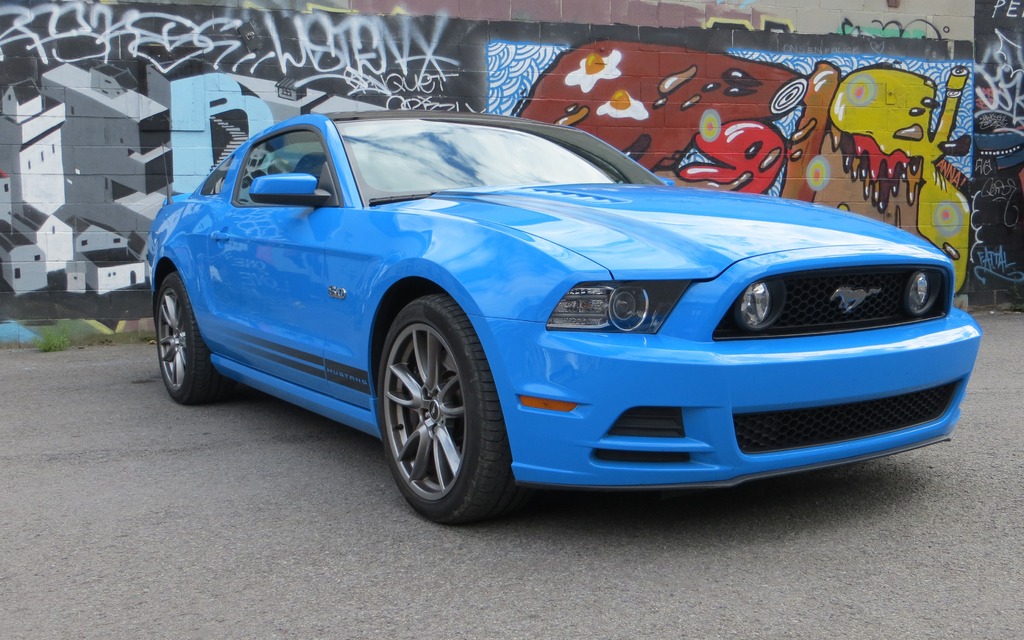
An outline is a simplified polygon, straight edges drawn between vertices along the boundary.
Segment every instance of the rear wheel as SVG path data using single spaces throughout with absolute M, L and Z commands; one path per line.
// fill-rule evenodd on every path
M 431 520 L 446 523 L 460 523 L 499 516 L 523 504 L 529 491 L 515 485 L 511 467 L 511 456 L 503 417 L 493 378 L 480 343 L 466 315 L 448 295 L 431 295 L 415 301 L 400 312 L 386 338 L 378 384 L 380 427 L 389 465 L 401 492 L 413 508 Z
M 161 376 L 170 396 L 180 404 L 197 404 L 217 400 L 225 396 L 234 386 L 234 382 L 220 375 L 212 365 L 210 351 L 200 334 L 191 304 L 180 276 L 176 273 L 170 273 L 162 282 L 159 290 L 154 316 L 157 338 L 157 346 Z

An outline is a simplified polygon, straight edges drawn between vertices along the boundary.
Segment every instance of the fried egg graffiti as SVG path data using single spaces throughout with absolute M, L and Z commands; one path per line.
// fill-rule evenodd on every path
M 636 120 L 645 120 L 649 117 L 649 113 L 642 103 L 633 99 L 626 91 L 620 90 L 615 92 L 609 101 L 599 106 L 597 110 L 597 115 L 606 115 L 616 118 L 630 118 Z
M 594 52 L 589 54 L 585 59 L 580 62 L 579 68 L 568 74 L 565 79 L 565 85 L 570 86 L 579 86 L 584 93 L 588 93 L 592 90 L 599 80 L 618 78 L 621 74 L 618 66 L 623 56 L 618 50 L 614 50 L 606 57 Z

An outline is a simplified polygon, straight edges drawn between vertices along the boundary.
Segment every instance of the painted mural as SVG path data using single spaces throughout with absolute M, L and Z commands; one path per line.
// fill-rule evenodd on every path
M 466 73 L 456 47 L 441 44 L 454 30 L 445 17 L 415 19 L 325 12 L 294 13 L 191 6 L 186 10 L 162 5 L 113 6 L 75 1 L 55 3 L 0 3 L 0 321 L 89 317 L 113 328 L 150 315 L 145 245 L 150 223 L 167 194 L 192 191 L 210 168 L 247 138 L 272 123 L 301 113 L 413 108 L 483 111 L 481 81 L 462 82 Z
M 580 127 L 602 137 L 659 174 L 685 186 L 762 193 L 817 202 L 904 227 L 928 240 L 955 260 L 960 291 L 1020 282 L 1020 171 L 1024 162 L 1024 101 L 1017 101 L 1024 67 L 1018 27 L 995 25 L 977 61 L 951 58 L 953 47 L 928 45 L 902 31 L 897 37 L 833 35 L 811 38 L 772 28 L 639 29 L 622 25 L 575 25 L 472 21 L 439 16 L 371 15 L 310 9 L 304 12 L 142 4 L 110 5 L 82 1 L 14 3 L 0 1 L 0 322 L 88 317 L 111 329 L 150 315 L 145 245 L 150 222 L 167 194 L 192 191 L 209 169 L 248 137 L 271 123 L 300 113 L 413 108 L 512 114 Z
M 1024 72 L 1024 10 L 1018 1 L 990 0 L 976 3 L 976 60 L 975 73 L 977 85 L 974 110 L 975 184 L 971 197 L 973 216 L 972 277 L 978 290 L 1008 291 L 1008 302 L 1018 305 L 1024 302 L 1024 223 L 1021 215 L 1024 205 Z
M 966 195 L 971 169 L 971 62 L 910 60 L 867 55 L 822 57 L 738 50 L 717 54 L 670 46 L 653 51 L 639 43 L 602 41 L 565 51 L 544 69 L 517 113 L 526 117 L 576 126 L 608 140 L 655 172 L 682 185 L 719 190 L 761 193 L 816 202 L 882 220 L 916 233 L 944 251 L 957 265 L 957 290 L 966 280 L 970 238 L 970 208 Z

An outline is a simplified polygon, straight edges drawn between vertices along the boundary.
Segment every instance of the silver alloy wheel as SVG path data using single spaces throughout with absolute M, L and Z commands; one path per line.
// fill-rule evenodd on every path
M 177 295 L 172 288 L 166 288 L 161 298 L 157 321 L 157 334 L 161 371 L 167 384 L 175 390 L 180 389 L 184 381 L 187 361 L 186 351 L 188 343 L 187 333 L 184 325 L 181 305 Z
M 462 464 L 465 424 L 465 409 L 462 390 L 462 377 L 450 347 L 439 333 L 427 324 L 417 323 L 408 326 L 399 334 L 387 356 L 384 380 L 383 417 L 388 448 L 405 483 L 418 496 L 427 500 L 439 500 L 449 493 L 457 480 Z

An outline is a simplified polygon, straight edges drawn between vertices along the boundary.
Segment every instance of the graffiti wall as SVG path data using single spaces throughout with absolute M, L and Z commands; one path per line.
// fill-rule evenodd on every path
M 895 224 L 932 242 L 956 263 L 958 290 L 966 279 L 970 237 L 970 208 L 966 194 L 971 168 L 971 60 L 924 60 L 865 54 L 832 55 L 774 52 L 732 47 L 721 54 L 668 45 L 652 51 L 647 43 L 601 41 L 569 49 L 544 68 L 519 114 L 536 119 L 561 122 L 583 128 L 617 145 L 653 171 L 680 184 L 709 189 L 769 194 L 820 203 Z M 505 56 L 517 61 L 521 56 L 514 51 Z
M 510 114 L 580 127 L 607 140 L 652 170 L 682 186 L 761 193 L 813 201 L 897 225 L 929 241 L 955 260 L 959 291 L 1003 285 L 1021 276 L 1014 268 L 1021 250 L 1019 203 L 1024 144 L 1015 141 L 1018 119 L 1015 64 L 1021 60 L 1020 34 L 994 16 L 986 52 L 993 62 L 976 61 L 970 43 L 945 39 L 935 23 L 903 22 L 895 35 L 836 20 L 828 36 L 792 34 L 792 22 L 767 20 L 767 7 L 756 23 L 713 16 L 694 28 L 475 20 L 436 15 L 375 15 L 325 10 L 285 11 L 162 4 L 100 4 L 83 1 L 25 4 L 0 1 L 0 320 L 25 324 L 59 318 L 89 318 L 111 328 L 150 315 L 145 248 L 149 224 L 167 194 L 191 191 L 213 165 L 250 135 L 272 123 L 300 113 L 413 108 Z M 725 5 L 753 13 L 749 2 Z
M 1024 300 L 1024 225 L 1021 218 L 1024 202 L 1021 183 L 1024 176 L 1024 9 L 1018 1 L 990 0 L 976 2 L 976 90 L 974 120 L 975 156 L 974 186 L 971 196 L 974 241 L 971 250 L 972 288 L 982 299 L 1019 304 Z

